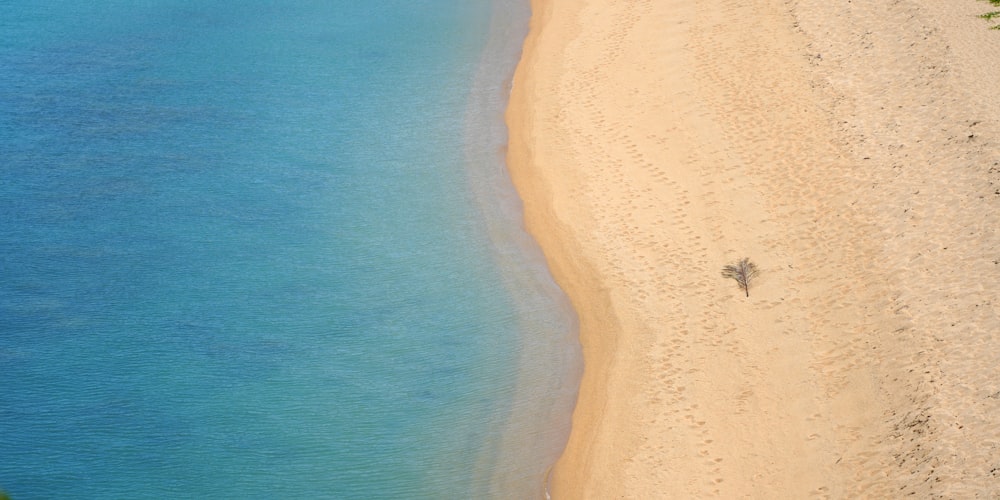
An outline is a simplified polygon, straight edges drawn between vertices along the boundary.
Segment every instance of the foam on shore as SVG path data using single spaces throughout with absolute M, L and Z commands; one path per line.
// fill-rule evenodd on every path
M 658 2 L 535 0 L 532 26 L 515 79 L 507 117 L 511 131 L 508 164 L 526 207 L 526 224 L 543 248 L 550 268 L 578 311 L 586 366 L 569 443 L 552 476 L 554 498 L 808 497 L 988 496 L 1000 490 L 996 459 L 1000 438 L 1000 315 L 999 297 L 1000 111 L 993 84 L 1000 79 L 1000 49 L 996 32 L 976 16 L 983 4 L 938 5 L 928 0 L 904 0 L 885 7 L 803 0 Z M 718 274 L 723 265 L 748 255 L 764 270 L 747 297 Z

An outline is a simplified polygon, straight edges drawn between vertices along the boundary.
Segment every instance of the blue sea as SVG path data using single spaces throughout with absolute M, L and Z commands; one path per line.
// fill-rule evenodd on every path
M 160 499 L 165 498 L 542 498 L 546 471 L 564 446 L 581 366 L 574 314 L 549 275 L 539 250 L 522 229 L 520 204 L 505 174 L 503 108 L 530 14 L 526 0 L 253 0 L 210 2 L 199 0 L 0 0 L 0 488 L 16 500 L 62 498 Z

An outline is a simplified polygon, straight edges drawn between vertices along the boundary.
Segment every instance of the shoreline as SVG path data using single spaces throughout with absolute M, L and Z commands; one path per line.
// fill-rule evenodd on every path
M 503 118 L 512 75 L 519 58 L 530 15 L 528 0 L 493 0 L 487 35 L 471 88 L 464 118 L 466 142 L 465 159 L 467 171 L 465 182 L 471 193 L 471 202 L 478 215 L 479 227 L 490 242 L 490 257 L 514 314 L 517 333 L 510 386 L 506 388 L 508 400 L 495 411 L 503 415 L 502 425 L 486 434 L 490 442 L 477 457 L 474 469 L 477 482 L 486 485 L 481 493 L 489 498 L 542 497 L 547 467 L 557 459 L 566 441 L 582 362 L 578 350 L 574 311 L 549 273 L 540 249 L 523 227 L 521 201 L 507 173 L 504 155 L 507 143 L 507 130 Z
M 888 496 L 987 495 L 1000 491 L 995 459 L 1000 443 L 1000 320 L 997 253 L 1000 200 L 999 106 L 988 82 L 1000 81 L 1000 53 L 994 31 L 973 16 L 982 8 L 976 1 L 949 10 L 922 0 L 905 0 L 889 6 L 829 5 L 817 0 L 679 3 L 533 0 L 531 24 L 508 103 L 508 169 L 525 206 L 525 225 L 543 249 L 551 272 L 576 308 L 586 364 L 567 448 L 552 470 L 552 498 Z M 748 256 L 764 271 L 746 299 L 734 284 L 718 276 L 723 265 Z

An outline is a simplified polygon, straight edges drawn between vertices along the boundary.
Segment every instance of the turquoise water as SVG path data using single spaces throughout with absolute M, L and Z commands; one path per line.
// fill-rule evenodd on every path
M 207 2 L 178 0 L 75 2 L 0 1 L 0 487 L 14 498 L 539 498 L 546 469 L 563 446 L 580 366 L 573 314 L 549 276 L 536 247 L 520 228 L 520 206 L 503 170 L 503 103 L 529 13 L 522 0 L 294 1 Z

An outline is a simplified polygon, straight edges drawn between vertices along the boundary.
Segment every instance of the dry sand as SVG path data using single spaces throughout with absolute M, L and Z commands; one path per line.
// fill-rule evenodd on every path
M 976 17 L 990 6 L 973 0 L 534 0 L 532 27 L 515 79 L 507 118 L 511 130 L 508 166 L 525 203 L 526 224 L 543 248 L 554 274 L 579 313 L 586 367 L 568 446 L 551 475 L 555 499 L 897 497 L 1000 498 L 1000 150 L 1000 33 Z M 719 272 L 724 265 L 747 255 L 763 269 L 748 298 Z

